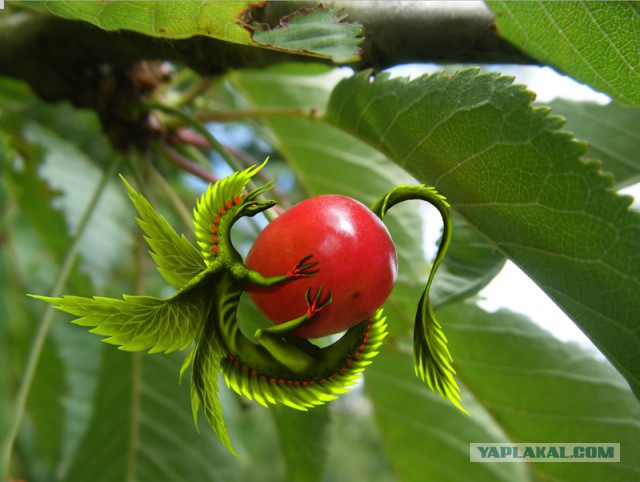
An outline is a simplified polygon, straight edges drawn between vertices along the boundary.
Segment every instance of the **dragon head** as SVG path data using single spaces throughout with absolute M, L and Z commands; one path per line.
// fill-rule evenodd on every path
M 277 201 L 271 199 L 263 200 L 257 200 L 261 195 L 274 187 L 274 181 L 269 181 L 268 183 L 250 192 L 245 196 L 241 198 L 239 203 L 234 208 L 232 213 L 234 222 L 243 216 L 252 217 L 276 205 Z

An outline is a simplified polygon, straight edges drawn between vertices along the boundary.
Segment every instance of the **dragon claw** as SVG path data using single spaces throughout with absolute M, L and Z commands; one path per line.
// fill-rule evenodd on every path
M 306 277 L 310 277 L 314 275 L 320 271 L 318 269 L 310 271 L 308 270 L 319 264 L 318 262 L 304 263 L 313 256 L 311 255 L 307 255 L 300 260 L 294 267 L 287 272 L 286 277 L 289 278 Z
M 333 298 L 332 295 L 332 291 L 330 290 L 328 295 L 324 301 L 320 301 L 322 293 L 322 288 L 321 286 L 317 289 L 312 301 L 310 297 L 311 288 L 308 288 L 305 294 L 305 298 L 308 307 L 307 312 L 307 318 L 311 318 L 314 316 L 331 303 Z

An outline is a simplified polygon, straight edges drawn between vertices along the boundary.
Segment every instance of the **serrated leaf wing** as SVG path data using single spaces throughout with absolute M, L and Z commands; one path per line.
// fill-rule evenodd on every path
M 124 295 L 122 299 L 99 297 L 88 298 L 75 296 L 65 296 L 58 298 L 32 296 L 52 304 L 57 309 L 79 317 L 73 321 L 77 325 L 94 327 L 90 332 L 105 336 L 103 341 L 120 346 L 121 350 L 132 351 L 148 350 L 152 353 L 163 352 L 167 353 L 187 348 L 194 340 L 201 325 L 208 314 L 210 302 L 206 297 L 195 295 L 190 292 L 184 292 L 166 300 L 148 296 L 134 296 Z
M 218 395 L 218 375 L 221 371 L 221 362 L 225 354 L 218 337 L 215 332 L 211 333 L 213 328 L 210 323 L 205 329 L 199 339 L 197 345 L 188 357 L 193 362 L 191 377 L 191 400 L 194 422 L 198 427 L 198 412 L 201 406 L 208 422 L 222 443 L 232 454 L 236 455 L 223 419 L 223 410 Z M 180 372 L 185 370 L 187 361 Z
M 142 195 L 138 193 L 122 178 L 126 186 L 131 200 L 140 216 L 137 220 L 140 227 L 146 234 L 145 239 L 152 250 L 151 255 L 158 266 L 158 270 L 165 280 L 177 288 L 181 288 L 205 268 L 205 263 L 203 258 L 196 247 L 189 242 L 184 236 L 179 236 L 164 217 L 160 215 Z

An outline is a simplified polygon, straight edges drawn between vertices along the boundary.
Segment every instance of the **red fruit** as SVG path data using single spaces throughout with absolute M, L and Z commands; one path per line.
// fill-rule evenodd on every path
M 295 278 L 270 288 L 247 287 L 252 300 L 266 317 L 276 325 L 299 317 L 308 311 L 304 293 L 311 287 L 311 300 L 318 288 L 322 287 L 321 303 L 332 292 L 333 300 L 308 323 L 294 332 L 298 336 L 314 338 L 341 332 L 369 318 L 386 300 L 395 282 L 397 273 L 397 258 L 393 242 L 385 226 L 371 210 L 356 200 L 341 195 L 322 195 L 301 202 L 270 223 L 260 234 L 246 257 L 245 264 L 265 276 L 281 275 L 286 273 L 308 254 L 313 256 L 305 262 L 319 262 L 314 268 L 320 270 L 314 276 Z

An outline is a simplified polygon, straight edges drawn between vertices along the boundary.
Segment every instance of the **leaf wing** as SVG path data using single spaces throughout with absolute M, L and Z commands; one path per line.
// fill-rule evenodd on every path
M 137 220 L 140 227 L 146 234 L 145 239 L 152 250 L 151 255 L 158 266 L 158 270 L 165 280 L 177 288 L 181 288 L 190 280 L 207 267 L 203 258 L 196 247 L 189 242 L 183 235 L 179 236 L 163 216 L 159 214 L 144 197 L 133 189 L 121 175 L 131 200 L 140 216 Z
M 75 296 L 65 296 L 58 298 L 30 295 L 49 303 L 59 310 L 80 317 L 72 321 L 77 325 L 94 327 L 90 332 L 105 336 L 104 341 L 118 346 L 124 351 L 140 351 L 149 349 L 149 353 L 166 352 L 186 349 L 196 337 L 199 328 L 208 314 L 210 303 L 204 296 L 195 295 L 191 292 L 184 292 L 166 300 L 148 296 L 134 296 L 124 295 L 122 299 L 99 297 L 90 298 Z
M 222 443 L 233 455 L 237 455 L 233 447 L 223 419 L 223 410 L 218 395 L 218 375 L 221 370 L 221 362 L 225 354 L 216 332 L 210 333 L 211 325 L 209 331 L 205 328 L 196 345 L 182 366 L 181 375 L 185 370 L 190 360 L 193 362 L 191 377 L 191 400 L 194 423 L 198 428 L 198 413 L 201 406 L 208 422 Z

